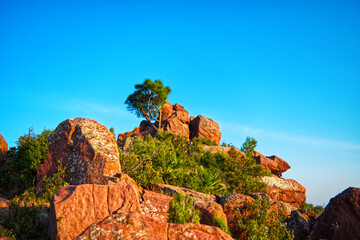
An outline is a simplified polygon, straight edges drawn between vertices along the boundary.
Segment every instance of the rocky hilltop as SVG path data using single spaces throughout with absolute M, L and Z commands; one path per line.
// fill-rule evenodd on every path
M 51 239 L 192 239 L 242 239 L 239 227 L 239 213 L 246 214 L 246 207 L 257 199 L 268 199 L 272 210 L 278 213 L 283 211 L 287 216 L 287 230 L 294 232 L 294 239 L 360 239 L 360 189 L 349 188 L 331 200 L 324 213 L 318 218 L 300 209 L 306 198 L 306 189 L 299 183 L 294 180 L 282 178 L 282 174 L 291 167 L 287 162 L 276 156 L 265 156 L 255 150 L 252 154 L 257 164 L 268 170 L 271 174 L 260 179 L 266 186 L 266 191 L 262 193 L 235 193 L 223 196 L 203 193 L 182 187 L 165 184 L 158 184 L 150 189 L 145 190 L 123 171 L 119 161 L 118 142 L 126 143 L 120 151 L 127 151 L 132 143 L 126 140 L 133 136 L 143 137 L 148 134 L 154 134 L 153 129 L 144 122 L 132 131 L 118 135 L 117 141 L 112 133 L 104 126 L 91 119 L 76 118 L 63 121 L 48 138 L 49 151 L 44 163 L 38 167 L 38 189 L 43 183 L 44 176 L 50 177 L 56 174 L 59 166 L 66 168 L 65 179 L 71 185 L 62 187 L 50 201 L 50 206 L 44 205 L 42 215 L 44 223 L 48 225 Z M 197 137 L 209 139 L 219 145 L 221 137 L 218 124 L 204 116 L 190 117 L 187 111 L 180 105 L 167 103 L 162 110 L 162 123 L 165 130 L 186 137 L 189 141 Z M 169 223 L 169 209 L 175 193 L 180 193 L 193 199 L 195 208 L 200 214 L 200 224 L 188 223 L 183 224 Z M 246 155 L 235 148 L 219 146 L 203 146 L 205 152 L 229 154 L 233 151 L 241 156 Z M 9 213 L 10 201 L 0 198 L 0 217 L 5 218 Z M 219 218 L 223 219 L 225 226 L 229 228 L 232 236 L 213 224 Z M 7 152 L 7 145 L 0 134 L 1 157 Z

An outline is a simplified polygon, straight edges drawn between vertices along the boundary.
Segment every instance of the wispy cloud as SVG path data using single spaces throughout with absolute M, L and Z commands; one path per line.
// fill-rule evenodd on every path
M 105 116 L 119 117 L 126 118 L 134 118 L 136 117 L 124 108 L 115 107 L 111 106 L 106 106 L 86 101 L 82 100 L 73 100 L 71 102 L 67 102 L 54 106 L 58 109 L 65 111 L 93 114 L 97 114 Z
M 242 134 L 246 134 L 252 136 L 256 136 L 282 141 L 293 142 L 312 145 L 332 147 L 351 149 L 360 150 L 360 144 L 342 141 L 338 141 L 333 139 L 321 138 L 314 137 L 312 136 L 294 135 L 282 132 L 269 131 L 262 129 L 258 129 L 243 125 L 239 124 L 224 123 L 220 125 L 224 128 L 233 131 L 238 132 Z

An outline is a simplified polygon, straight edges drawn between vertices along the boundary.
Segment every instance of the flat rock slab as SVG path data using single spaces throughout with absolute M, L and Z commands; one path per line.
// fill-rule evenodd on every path
M 140 196 L 136 187 L 130 184 L 123 183 L 119 185 L 101 185 L 87 184 L 75 186 L 70 186 L 62 187 L 51 200 L 50 213 L 50 233 L 51 239 L 72 239 L 76 237 L 92 224 L 101 221 L 106 217 L 114 213 L 125 212 L 141 212 L 140 205 Z
M 106 218 L 101 222 L 93 224 L 77 237 L 77 240 L 114 239 L 124 239 L 131 240 L 129 239 L 163 240 L 188 239 L 219 240 L 228 240 L 233 239 L 232 237 L 218 228 L 206 225 L 189 223 L 183 224 L 178 224 L 163 222 L 142 214 L 131 212 L 126 213 L 121 213 L 112 215 Z

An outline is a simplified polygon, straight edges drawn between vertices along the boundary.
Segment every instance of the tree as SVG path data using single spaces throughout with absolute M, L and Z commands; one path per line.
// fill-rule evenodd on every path
M 149 79 L 146 79 L 143 84 L 136 84 L 135 87 L 136 91 L 129 96 L 125 102 L 128 106 L 128 110 L 135 113 L 139 117 L 144 117 L 150 125 L 157 131 L 161 129 L 161 109 L 166 102 L 167 98 L 171 91 L 170 87 L 166 86 L 165 88 L 161 80 L 157 80 L 153 81 Z M 154 119 L 154 123 L 150 122 Z

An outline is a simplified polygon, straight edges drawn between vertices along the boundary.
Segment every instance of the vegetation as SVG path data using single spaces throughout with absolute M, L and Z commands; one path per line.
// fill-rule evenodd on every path
M 44 130 L 41 134 L 35 135 L 32 128 L 30 128 L 28 133 L 20 137 L 17 143 L 17 147 L 9 150 L 6 157 L 6 161 L 4 161 L 3 166 L 0 166 L 0 193 L 11 198 L 24 192 L 29 188 L 36 185 L 37 166 L 45 160 L 48 150 L 48 138 L 52 131 L 48 130 Z
M 143 84 L 136 84 L 135 87 L 136 91 L 129 96 L 125 102 L 128 106 L 128 110 L 135 113 L 139 117 L 144 117 L 150 125 L 156 130 L 161 129 L 161 109 L 166 102 L 167 98 L 171 91 L 170 87 L 166 86 L 165 88 L 161 80 L 157 80 L 153 81 L 149 79 L 146 79 Z M 152 119 L 156 124 L 152 123 Z
M 306 203 L 305 201 L 301 207 L 301 209 L 308 211 L 314 212 L 315 216 L 317 216 L 321 215 L 324 211 L 324 207 L 319 205 L 315 206 L 312 204 Z
M 220 216 L 215 216 L 213 220 L 212 225 L 213 226 L 219 227 L 221 229 L 225 232 L 229 234 L 231 234 L 231 232 L 229 230 L 225 220 Z
M 265 186 L 258 178 L 269 173 L 261 167 L 256 165 L 252 157 L 248 158 L 242 155 L 234 148 L 230 150 L 228 154 L 205 152 L 203 148 L 204 139 L 196 139 L 189 145 L 185 137 L 173 134 L 165 131 L 166 132 L 159 132 L 154 138 L 148 135 L 143 139 L 136 137 L 133 138 L 133 143 L 130 149 L 130 153 L 125 155 L 120 148 L 120 159 L 122 170 L 133 178 L 137 183 L 145 188 L 151 189 L 153 185 L 160 184 L 169 184 L 184 187 L 205 193 L 218 194 L 228 194 L 236 192 L 241 193 L 256 192 L 265 190 Z M 247 141 L 243 147 L 247 149 Z
M 276 212 L 270 209 L 270 200 L 266 198 L 254 200 L 251 204 L 246 206 L 244 210 L 238 212 L 239 216 L 239 226 L 241 234 L 238 236 L 234 236 L 238 239 L 250 239 L 273 240 L 289 240 L 293 239 L 293 235 L 286 231 L 286 224 L 284 223 L 286 216 L 282 213 L 277 214 Z
M 200 222 L 200 211 L 195 209 L 194 200 L 189 195 L 185 195 L 181 193 L 176 193 L 173 195 L 173 199 L 170 203 L 169 208 L 169 222 L 182 224 L 187 222 L 198 223 Z

